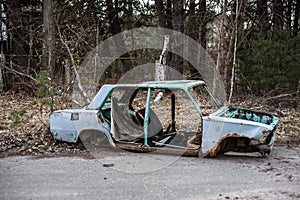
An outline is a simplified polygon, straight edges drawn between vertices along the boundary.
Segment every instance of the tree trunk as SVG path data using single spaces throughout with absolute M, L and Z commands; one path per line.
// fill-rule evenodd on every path
M 290 1 L 287 1 L 287 6 L 286 17 L 287 25 L 286 25 L 288 30 L 291 30 L 292 26 L 292 4 L 294 4 Z
M 188 20 L 187 34 L 192 38 L 195 40 L 197 40 L 198 36 L 197 29 L 197 21 L 195 13 L 195 6 L 196 8 L 195 0 L 190 0 L 190 4 L 188 12 L 188 16 L 189 22 Z
M 274 28 L 279 28 L 277 29 L 283 30 L 283 17 L 284 19 L 283 12 L 283 8 L 282 4 L 283 4 L 282 0 L 273 0 L 272 13 L 272 23 Z
M 160 27 L 165 28 L 165 18 L 163 6 L 163 0 L 155 0 L 155 7 L 157 22 L 157 26 Z
M 26 38 L 24 38 L 24 35 L 22 31 L 21 16 L 21 0 L 11 0 L 7 1 L 8 6 L 8 10 L 9 30 L 10 38 L 11 42 L 11 46 L 12 52 L 9 53 L 15 54 L 17 59 L 16 64 L 23 67 L 27 66 L 27 57 L 23 56 L 28 54 L 25 48 L 27 46 L 26 43 Z
M 4 71 L 5 61 L 6 63 L 5 58 L 5 56 L 2 51 L 0 54 L 0 92 L 3 92 L 6 87 L 5 84 L 5 78 L 4 73 L 5 75 Z
M 122 29 L 121 28 L 121 24 L 118 16 L 119 10 L 119 4 L 118 0 L 114 0 L 114 4 L 112 0 L 106 0 L 107 9 L 107 13 L 109 24 L 109 31 L 112 35 L 113 36 L 119 33 L 121 33 Z M 118 73 L 120 76 L 124 73 L 130 69 L 131 63 L 130 65 L 130 60 L 128 60 L 129 55 L 127 49 L 124 39 L 122 36 L 118 36 L 120 37 L 113 37 L 114 39 L 115 46 L 112 50 L 111 48 L 110 51 L 114 51 L 113 54 L 116 53 L 120 55 L 122 67 L 114 66 L 118 68 Z
M 112 35 L 113 35 L 117 34 L 121 32 L 121 26 L 118 15 L 119 8 L 118 7 L 118 2 L 119 1 L 115 0 L 115 5 L 112 0 L 106 0 L 107 7 L 107 11 L 108 19 L 110 25 L 109 26 L 109 30 Z
M 53 79 L 54 75 L 54 56 L 55 38 L 54 33 L 53 14 L 53 0 L 43 0 L 43 33 L 44 39 L 43 44 L 44 42 L 43 51 L 42 66 L 46 68 Z
M 171 29 L 173 28 L 172 23 L 172 0 L 167 0 L 166 9 L 166 28 Z
M 183 52 L 182 47 L 183 45 L 180 37 L 176 35 L 173 35 L 172 46 L 173 46 L 173 50 L 174 50 L 179 53 L 177 54 L 173 54 L 172 57 L 171 66 L 181 74 L 183 74 L 183 58 L 179 55 L 181 54 L 182 56 Z M 184 12 L 183 8 L 184 0 L 174 0 L 173 9 L 173 17 L 172 15 L 173 22 L 173 30 L 183 33 L 184 29 L 183 22 L 183 16 Z
M 297 36 L 298 34 L 298 30 L 300 29 L 298 29 L 300 14 L 300 0 L 296 0 L 295 10 L 295 14 L 293 28 L 293 32 L 294 36 Z
M 227 8 L 227 0 L 223 0 L 222 11 L 220 25 L 219 23 L 218 38 L 217 55 L 217 61 L 216 66 L 217 70 L 219 73 L 222 72 L 222 63 L 224 60 L 223 44 L 224 42 L 224 27 L 225 15 Z
M 155 7 L 157 23 L 157 27 L 162 28 L 166 28 L 166 16 L 164 12 L 163 0 L 155 0 Z M 163 41 L 164 35 L 166 34 L 164 30 L 160 30 L 160 38 L 159 38 L 162 43 Z
M 190 2 L 188 12 L 188 24 L 186 32 L 191 38 L 197 41 L 198 40 L 199 32 L 198 34 L 199 23 L 197 19 L 196 13 L 195 8 L 196 10 L 196 5 L 195 0 L 190 0 Z M 196 73 L 196 69 L 189 63 L 189 65 L 188 69 L 185 70 L 185 74 L 187 79 L 191 79 Z M 188 53 L 189 57 L 195 58 L 195 53 L 194 49 L 188 48 Z M 188 46 L 190 47 L 192 46 L 194 42 L 190 40 Z
M 203 48 L 206 49 L 206 35 L 207 31 L 206 24 L 207 26 L 206 11 L 206 0 L 200 0 L 200 17 L 201 21 L 200 32 L 200 41 Z
M 261 33 L 262 32 L 264 32 L 268 30 L 269 29 L 268 20 L 268 11 L 267 0 L 257 0 L 257 9 L 258 23 L 260 26 Z
M 183 22 L 184 18 L 183 20 L 184 9 L 183 11 L 184 0 L 174 0 L 173 9 L 173 17 L 172 15 L 173 21 L 173 26 L 174 30 L 179 32 L 183 32 L 184 29 L 183 28 Z
M 223 48 L 224 38 L 224 27 L 225 15 L 227 8 L 227 0 L 223 0 L 221 7 L 222 7 L 221 21 L 220 22 L 218 32 L 218 40 L 217 53 L 217 57 L 216 70 L 214 73 L 214 79 L 212 92 L 215 94 L 217 90 L 217 87 L 216 82 L 220 73 L 224 70 L 221 68 L 225 66 L 222 65 L 222 62 L 224 62 L 224 52 Z
M 64 63 L 65 71 L 65 84 L 68 88 L 70 86 L 71 80 L 70 64 L 68 59 L 65 59 Z
M 238 26 L 238 20 L 240 12 L 239 7 L 239 2 L 238 0 L 235 4 L 236 8 L 235 9 L 235 18 L 234 39 L 234 45 L 233 60 L 231 76 L 230 87 L 230 91 L 229 96 L 228 103 L 230 103 L 233 95 L 234 86 L 235 76 L 235 72 L 237 64 L 236 62 L 237 50 L 237 44 L 238 36 L 237 38 Z

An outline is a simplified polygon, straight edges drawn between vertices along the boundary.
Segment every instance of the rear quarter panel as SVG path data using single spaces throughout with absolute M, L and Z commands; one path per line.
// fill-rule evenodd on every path
M 74 121 L 71 121 L 71 111 L 54 111 L 50 116 L 50 130 L 53 135 L 55 139 L 70 142 L 76 142 L 77 138 L 77 133 Z
M 101 126 L 98 120 L 97 114 L 97 110 L 79 110 L 73 109 L 75 110 L 62 110 L 53 112 L 50 116 L 50 130 L 52 133 L 55 139 L 70 142 L 77 142 L 80 133 L 85 130 L 98 130 L 103 131 L 105 128 Z M 71 115 L 75 116 L 77 117 L 71 117 L 73 116 Z

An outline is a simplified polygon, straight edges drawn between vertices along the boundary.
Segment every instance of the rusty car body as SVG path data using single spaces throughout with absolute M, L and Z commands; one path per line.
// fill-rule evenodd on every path
M 107 139 L 111 146 L 133 151 L 150 152 L 180 153 L 185 155 L 213 157 L 219 153 L 230 152 L 260 152 L 264 154 L 270 154 L 274 143 L 276 127 L 279 119 L 272 114 L 243 108 L 223 106 L 215 99 L 203 80 L 180 80 L 176 81 L 145 82 L 140 84 L 111 84 L 103 85 L 92 101 L 84 107 L 76 109 L 58 110 L 50 114 L 50 129 L 55 139 L 70 142 L 77 142 L 81 136 L 93 131 Z

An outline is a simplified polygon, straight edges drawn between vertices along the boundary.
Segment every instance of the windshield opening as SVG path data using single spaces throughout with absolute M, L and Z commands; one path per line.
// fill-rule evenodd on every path
M 200 86 L 192 87 L 194 88 L 189 88 L 189 92 L 196 102 L 197 104 L 200 108 L 204 116 L 214 112 L 220 108 L 221 106 L 218 101 L 214 98 L 209 90 L 206 86 L 198 85 Z

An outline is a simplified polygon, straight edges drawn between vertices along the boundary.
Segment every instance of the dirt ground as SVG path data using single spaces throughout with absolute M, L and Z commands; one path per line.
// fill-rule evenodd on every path
M 3 157 L 13 155 L 31 155 L 48 156 L 63 155 L 72 156 L 76 155 L 89 156 L 89 154 L 85 147 L 80 143 L 76 144 L 72 144 L 56 141 L 53 138 L 49 130 L 49 126 L 48 117 L 52 110 L 71 108 L 71 104 L 66 101 L 66 96 L 55 96 L 52 98 L 38 98 L 34 96 L 23 93 L 6 92 L 0 94 L 0 157 Z M 233 105 L 271 112 L 278 116 L 279 120 L 279 124 L 276 132 L 277 136 L 276 140 L 278 144 L 291 146 L 298 146 L 300 143 L 300 107 L 295 104 L 288 105 L 279 103 L 288 101 L 284 100 L 274 103 L 274 101 L 270 102 L 261 100 L 253 97 L 252 99 L 256 99 L 258 101 L 248 101 L 252 98 L 244 98 L 247 100 L 236 100 Z

